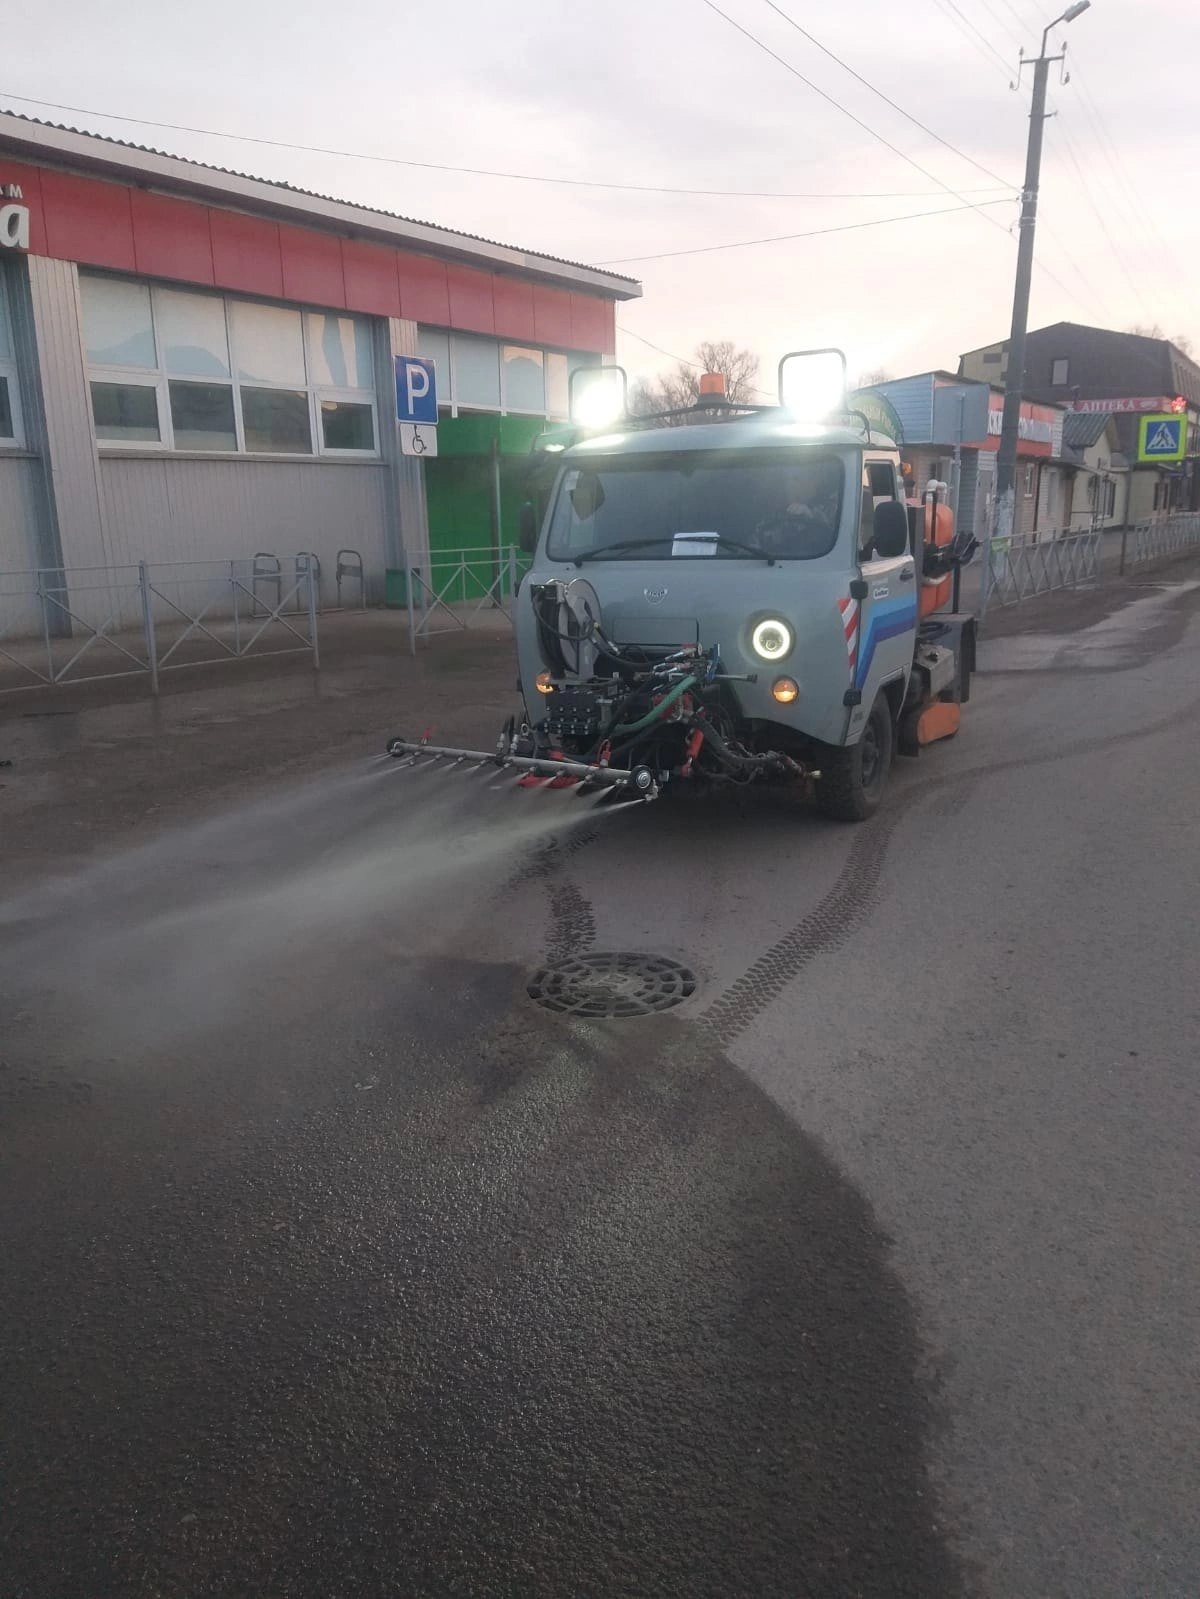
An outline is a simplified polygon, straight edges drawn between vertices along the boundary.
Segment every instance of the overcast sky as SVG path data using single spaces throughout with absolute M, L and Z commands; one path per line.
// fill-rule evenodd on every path
M 563 0 L 301 3 L 291 0 L 104 0 L 21 0 L 6 13 L 0 105 L 569 258 L 617 267 L 644 282 L 644 299 L 619 308 L 619 355 L 634 374 L 665 363 L 634 335 L 686 355 L 700 338 L 728 337 L 756 349 L 768 374 L 782 349 L 831 343 L 847 348 L 852 373 L 883 367 L 893 374 L 955 364 L 960 352 L 1008 334 L 1017 204 L 996 183 L 1020 184 L 1029 100 L 1007 88 L 1020 40 L 1033 50 L 1057 6 L 1037 0 L 778 0 L 781 9 L 970 160 L 934 141 L 823 55 L 763 0 L 715 0 L 724 12 L 937 179 L 932 181 L 800 81 L 700 0 Z M 1072 82 L 1051 92 L 1031 325 L 1066 319 L 1119 327 L 1150 321 L 1200 340 L 1200 314 L 1187 265 L 1200 253 L 1200 122 L 1193 113 L 1200 14 L 1196 1 L 1095 0 L 1090 12 L 1054 36 L 1068 41 Z M 811 198 L 702 197 L 563 186 L 444 173 L 148 127 L 39 107 L 18 95 L 104 112 L 353 152 L 574 179 L 712 190 L 781 190 Z M 629 259 L 995 200 L 984 210 L 670 259 Z

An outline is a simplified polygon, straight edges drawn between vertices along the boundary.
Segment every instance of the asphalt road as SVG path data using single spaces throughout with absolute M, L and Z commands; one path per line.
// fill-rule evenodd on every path
M 837 829 L 776 796 L 587 813 L 575 798 L 363 760 L 188 826 L 0 905 L 4 1000 L 0 1111 L 0 1253 L 3 1259 L 0 1595 L 5 1599 L 355 1599 L 359 1596 L 872 1596 L 1123 1599 L 1200 1593 L 1200 1314 L 1196 950 L 1200 584 L 1173 581 L 1108 614 L 1100 596 L 1060 635 L 1028 630 L 990 643 L 960 738 L 896 769 L 887 811 L 862 829 Z M 648 951 L 694 970 L 696 995 L 670 1014 L 628 1021 L 579 1020 L 532 1006 L 524 985 L 548 955 Z

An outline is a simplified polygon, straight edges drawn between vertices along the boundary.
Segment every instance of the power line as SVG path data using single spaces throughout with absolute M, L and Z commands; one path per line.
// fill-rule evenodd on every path
M 756 35 L 724 11 L 712 0 L 700 0 L 703 4 L 775 61 L 812 91 L 918 172 L 929 181 L 936 183 L 938 187 L 971 208 L 980 209 L 964 199 L 963 193 L 944 182 L 846 107 L 832 95 L 821 88 Z
M 1020 186 L 1006 183 L 998 175 L 934 131 L 877 87 L 817 38 L 772 0 L 764 0 L 771 9 L 807 40 L 895 111 L 936 142 L 1004 187 L 1014 191 Z
M 1176 267 L 1182 274 L 1185 269 L 1175 249 L 1163 234 L 1157 220 L 1129 175 L 1128 167 L 1099 106 L 1090 92 L 1087 84 L 1080 76 L 1077 65 L 1072 63 L 1072 79 L 1080 95 L 1082 107 L 1096 137 L 1102 153 L 1108 161 L 1111 169 L 1131 202 L 1130 215 L 1136 224 L 1139 216 L 1156 237 L 1163 250 L 1173 257 Z
M 618 324 L 617 332 L 623 335 L 634 338 L 652 350 L 659 354 L 697 371 L 704 371 L 701 365 L 666 349 L 630 329 Z
M 736 21 L 715 4 L 715 0 L 701 0 L 704 4 L 806 86 L 903 160 L 956 199 L 963 200 L 963 193 L 946 184 L 845 107 L 830 94 L 821 89 L 789 62 L 749 30 Z M 1043 263 L 1038 262 L 1039 270 L 1066 294 L 1075 298 L 1072 290 Z M 985 212 L 981 205 L 971 205 L 970 209 L 976 210 L 984 220 L 1001 231 L 1013 242 L 1009 230 Z M 643 257 L 639 259 L 660 259 L 663 257 Z
M 1038 218 L 1038 231 L 1046 234 L 1058 247 L 1090 298 L 1090 304 L 1107 319 L 1113 321 L 1113 311 L 1106 294 L 1102 294 L 1083 270 L 1072 247 L 1066 244 L 1054 229 L 1042 216 Z
M 661 260 L 791 241 L 858 230 L 928 217 L 940 216 L 978 209 L 976 205 L 966 204 L 958 206 L 852 223 L 784 235 L 779 235 L 623 258 L 616 258 L 595 263 L 602 266 Z M 1008 204 L 1007 200 L 982 202 L 987 205 Z
M 697 372 L 704 372 L 705 368 L 700 364 L 666 349 L 630 329 L 618 323 L 617 332 L 624 336 L 632 337 L 657 353 Z M 769 400 L 772 398 L 771 393 L 755 386 L 751 386 L 751 392 Z
M 1022 30 L 1028 30 L 1032 27 L 1035 33 L 1040 24 L 1030 24 L 1027 19 L 1020 14 L 1011 0 L 1001 0 L 1001 2 L 1013 17 Z
M 954 0 L 945 0 L 946 5 L 963 23 L 998 63 L 1006 74 L 1011 74 L 1011 67 L 1002 54 L 996 50 L 989 40 L 970 18 L 965 14 Z
M 267 146 L 292 151 L 370 161 L 440 172 L 535 183 L 630 192 L 704 197 L 806 200 L 833 199 L 916 198 L 924 194 L 932 196 L 941 191 L 881 191 L 807 192 L 708 189 L 581 179 L 469 167 L 377 154 L 297 144 L 286 141 L 97 111 L 0 91 L 2 97 L 73 114 L 165 130 Z M 967 194 L 996 192 L 994 187 L 962 191 Z M 1011 190 L 1014 186 L 997 180 L 996 186 Z
M 960 12 L 957 17 L 950 8 L 948 0 L 934 0 L 942 13 L 993 70 L 996 70 L 996 54 L 992 48 L 983 41 L 977 30 L 972 31 L 965 26 Z M 1004 73 L 1011 83 L 1011 71 L 1004 65 Z
M 1011 39 L 1018 48 L 1022 49 L 1025 41 L 1023 37 L 1018 35 L 1015 31 L 999 13 L 994 10 L 989 0 L 978 0 L 996 25 Z
M 1127 280 L 1134 296 L 1145 311 L 1140 290 L 1112 233 L 1088 182 L 1081 164 L 1075 152 L 1074 147 L 1061 123 L 1062 115 L 1060 111 L 1060 138 L 1078 177 L 1080 185 L 1112 252 Z

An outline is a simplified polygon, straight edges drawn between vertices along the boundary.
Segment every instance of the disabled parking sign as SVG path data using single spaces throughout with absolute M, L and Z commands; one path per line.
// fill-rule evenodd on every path
M 427 358 L 400 355 L 395 357 L 397 420 L 402 423 L 419 424 L 436 427 L 438 420 L 438 407 L 434 362 Z
M 1187 414 L 1147 414 L 1139 419 L 1138 451 L 1137 458 L 1139 462 L 1179 463 L 1183 460 L 1187 452 L 1188 420 Z

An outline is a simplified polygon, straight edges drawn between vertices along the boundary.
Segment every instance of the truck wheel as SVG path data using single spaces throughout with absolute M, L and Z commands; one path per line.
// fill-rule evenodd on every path
M 881 693 L 876 699 L 859 741 L 852 746 L 830 747 L 822 753 L 822 775 L 815 786 L 818 809 L 834 820 L 858 823 L 870 817 L 880 804 L 892 760 L 894 739 L 891 711 L 887 698 Z

